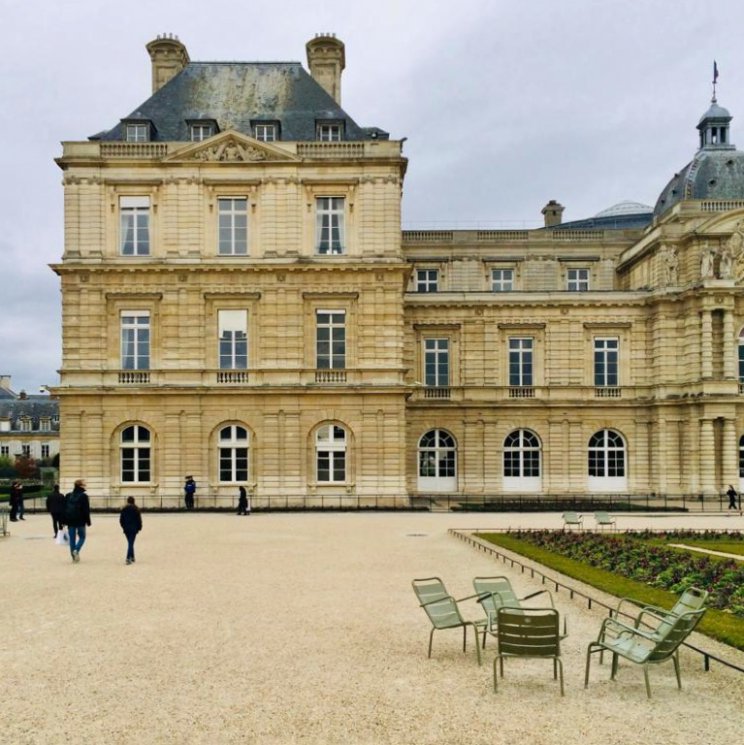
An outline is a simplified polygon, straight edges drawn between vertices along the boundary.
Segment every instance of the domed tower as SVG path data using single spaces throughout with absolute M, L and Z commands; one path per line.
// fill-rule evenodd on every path
M 744 152 L 737 150 L 730 140 L 729 128 L 732 117 L 726 108 L 719 106 L 714 94 L 709 108 L 703 115 L 697 125 L 699 133 L 699 149 L 692 160 L 679 172 L 674 175 L 659 196 L 654 209 L 654 217 L 659 217 L 678 203 L 685 200 L 737 200 L 744 199 Z

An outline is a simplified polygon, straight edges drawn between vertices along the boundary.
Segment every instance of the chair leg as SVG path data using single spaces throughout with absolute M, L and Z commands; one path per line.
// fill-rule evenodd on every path
M 648 665 L 647 663 L 643 665 L 644 676 L 646 688 L 647 696 L 651 700 L 651 691 L 649 678 L 648 671 Z
M 431 658 L 432 646 L 433 640 L 433 636 L 435 629 L 436 628 L 432 628 L 430 634 L 429 640 L 428 657 Z
M 493 667 L 493 685 L 494 693 L 496 693 L 498 689 L 497 686 L 497 663 L 499 659 L 498 655 L 494 658 Z M 503 670 L 502 673 L 503 676 Z
M 616 676 L 618 668 L 618 655 L 614 651 L 612 655 L 611 672 L 611 680 L 614 680 Z
M 466 636 L 467 626 L 463 624 L 463 652 L 467 651 L 466 650 Z M 476 647 L 477 645 L 477 639 L 476 641 Z
M 677 679 L 678 689 L 682 689 L 679 660 L 678 659 L 678 650 L 672 657 L 673 662 L 675 670 L 676 677 Z
M 475 623 L 472 624 L 475 638 L 475 647 L 479 666 L 482 664 L 481 659 L 481 652 L 478 637 L 478 629 Z M 466 631 L 466 627 L 464 627 L 464 631 Z
M 564 689 L 564 684 L 563 669 L 562 660 L 559 658 L 555 658 L 554 663 L 557 662 L 558 667 L 560 674 L 560 686 L 561 696 L 565 696 Z
M 592 644 L 590 643 L 587 650 L 587 655 L 585 673 L 585 678 L 584 689 L 588 688 L 590 674 L 590 670 L 591 654 L 596 650 L 592 650 Z M 600 652 L 602 651 L 600 648 Z

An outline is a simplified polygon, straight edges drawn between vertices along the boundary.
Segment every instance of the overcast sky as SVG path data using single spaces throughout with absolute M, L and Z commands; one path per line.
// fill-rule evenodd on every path
M 372 4 L 340 0 L 290 0 L 268 5 L 236 0 L 25 0 L 0 0 L 0 133 L 3 142 L 0 211 L 0 311 L 0 374 L 12 374 L 12 389 L 36 393 L 41 385 L 56 384 L 61 361 L 59 284 L 48 264 L 59 260 L 63 251 L 62 174 L 54 163 L 64 140 L 80 140 L 114 125 L 150 96 L 150 62 L 144 45 L 160 33 L 178 34 L 194 61 L 300 61 L 306 66 L 305 43 L 318 32 L 334 32 L 346 44 L 346 68 L 342 80 L 342 105 L 361 126 L 380 126 L 395 139 L 407 138 L 403 152 L 410 160 L 404 190 L 404 227 L 538 227 L 545 202 L 555 198 L 565 206 L 564 221 L 588 217 L 622 200 L 653 204 L 668 179 L 688 162 L 698 146 L 695 126 L 710 102 L 713 59 L 719 66 L 718 101 L 733 114 L 732 139 L 744 149 L 744 2 L 685 0 L 376 0 Z

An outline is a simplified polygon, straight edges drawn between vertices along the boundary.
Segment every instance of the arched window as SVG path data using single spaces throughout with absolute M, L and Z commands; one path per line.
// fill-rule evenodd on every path
M 318 483 L 344 483 L 347 479 L 346 463 L 347 441 L 346 431 L 341 425 L 329 424 L 320 427 L 316 433 L 315 445 L 316 451 L 316 478 Z
M 535 434 L 527 430 L 516 430 L 508 435 L 504 442 L 504 477 L 540 477 L 540 442 Z
M 219 482 L 244 482 L 248 480 L 249 449 L 250 443 L 249 434 L 246 428 L 239 425 L 229 425 L 222 428 L 219 433 Z
M 597 432 L 590 438 L 588 448 L 588 466 L 589 488 L 600 491 L 609 491 L 614 490 L 623 491 L 627 489 L 626 468 L 626 452 L 625 443 L 621 435 L 616 431 L 605 429 Z
M 740 490 L 741 492 L 741 484 L 744 484 L 744 434 L 739 441 L 739 464 Z
M 125 483 L 146 483 L 151 481 L 151 433 L 144 425 L 133 425 L 125 428 L 121 431 L 120 445 L 121 481 Z
M 453 491 L 457 489 L 456 456 L 456 444 L 454 438 L 444 430 L 434 429 L 424 434 L 419 441 L 418 458 L 419 467 L 418 472 L 419 489 L 438 491 Z

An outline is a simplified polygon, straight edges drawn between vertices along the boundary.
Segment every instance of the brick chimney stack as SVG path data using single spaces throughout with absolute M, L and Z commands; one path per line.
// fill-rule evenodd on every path
M 170 34 L 163 34 L 147 44 L 146 47 L 152 61 L 152 92 L 154 93 L 178 73 L 182 71 L 190 61 L 185 45 L 181 43 L 177 36 Z
M 565 208 L 555 200 L 550 200 L 541 211 L 544 217 L 544 227 L 554 227 L 562 223 L 562 214 Z
M 317 35 L 306 44 L 306 49 L 309 69 L 312 76 L 334 99 L 336 103 L 341 104 L 341 74 L 345 67 L 345 45 L 331 33 L 322 33 Z

